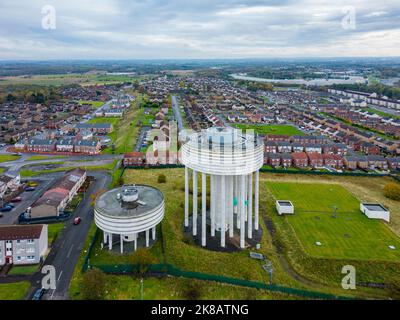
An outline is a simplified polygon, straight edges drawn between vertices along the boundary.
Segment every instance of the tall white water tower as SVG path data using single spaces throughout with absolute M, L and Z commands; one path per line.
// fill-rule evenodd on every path
M 222 248 L 226 246 L 226 234 L 232 238 L 236 229 L 240 232 L 240 247 L 245 249 L 246 235 L 250 240 L 253 235 L 253 230 L 259 230 L 259 170 L 263 164 L 263 145 L 256 135 L 228 127 L 214 127 L 190 135 L 182 146 L 181 155 L 181 161 L 185 166 L 185 217 L 184 221 L 185 227 L 189 227 L 190 218 L 194 237 L 198 232 L 198 208 L 197 201 L 198 175 L 201 174 L 202 195 L 201 208 L 201 246 L 206 246 L 207 221 L 210 222 L 211 237 L 216 237 L 216 233 L 220 233 L 220 240 Z M 192 214 L 189 218 L 189 187 L 190 173 L 193 178 L 193 197 Z M 207 208 L 207 184 L 209 184 L 210 192 L 210 208 Z

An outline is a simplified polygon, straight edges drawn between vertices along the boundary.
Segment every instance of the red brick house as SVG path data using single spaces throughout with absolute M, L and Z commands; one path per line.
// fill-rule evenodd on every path
M 268 164 L 273 167 L 275 167 L 280 166 L 281 162 L 281 155 L 273 153 L 269 153 L 271 154 L 268 154 Z
M 327 166 L 338 168 L 344 167 L 343 166 L 343 158 L 340 156 L 336 154 L 324 154 L 323 156 L 324 160 L 324 164 Z
M 310 152 L 312 153 L 307 153 L 307 154 L 309 161 L 310 166 L 315 167 L 322 167 L 324 164 L 324 155 L 321 154 L 316 152 Z
M 267 134 L 265 139 L 267 140 L 265 141 L 285 142 L 290 142 L 290 136 L 286 135 L 279 135 Z
M 308 166 L 308 158 L 306 153 L 304 152 L 296 152 L 291 154 L 294 167 L 303 168 Z
M 129 153 L 125 153 L 124 155 L 123 164 L 125 167 L 128 166 L 140 166 L 145 165 L 145 156 L 143 153 L 139 152 L 131 152 Z

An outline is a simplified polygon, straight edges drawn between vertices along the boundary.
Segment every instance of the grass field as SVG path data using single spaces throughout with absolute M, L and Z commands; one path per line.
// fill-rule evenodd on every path
M 276 199 L 291 200 L 295 207 L 295 215 L 286 218 L 292 227 L 302 245 L 307 253 L 316 257 L 347 259 L 385 260 L 400 261 L 400 240 L 382 221 L 369 219 L 359 211 L 359 201 L 341 185 L 276 182 L 266 184 Z M 336 218 L 332 217 L 333 205 L 338 207 Z M 392 244 L 399 250 L 392 250 L 387 247 Z M 322 242 L 321 246 L 315 245 L 317 241 Z
M 103 104 L 104 106 L 104 102 L 102 101 L 88 101 L 80 100 L 78 103 L 82 105 L 83 104 L 89 104 L 93 107 L 92 108 L 96 109 L 102 106 Z
M 243 130 L 252 129 L 259 134 L 265 135 L 267 134 L 288 135 L 303 135 L 305 134 L 295 127 L 290 125 L 256 125 L 238 124 L 234 124 L 235 127 Z
M 21 282 L 13 283 L 0 284 L 0 301 L 3 300 L 23 300 L 27 294 L 30 287 L 30 283 L 26 281 Z
M 20 84 L 27 85 L 32 85 L 57 86 L 75 84 L 79 84 L 83 86 L 94 85 L 113 84 L 117 83 L 130 82 L 141 78 L 137 76 L 121 75 L 110 75 L 90 74 L 86 74 L 73 73 L 69 74 L 42 75 L 24 76 L 9 76 L 0 78 L 0 85 L 16 85 Z
M 21 156 L 13 155 L 9 155 L 1 154 L 0 157 L 0 163 L 5 162 L 13 161 L 19 159 L 20 157 Z

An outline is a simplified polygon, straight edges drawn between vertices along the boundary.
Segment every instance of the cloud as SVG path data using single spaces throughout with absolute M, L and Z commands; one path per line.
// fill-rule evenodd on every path
M 247 1 L 235 0 L 98 0 L 94 2 L 90 0 L 29 0 L 1 0 L 0 5 L 0 59 L 119 59 L 152 58 L 223 58 L 315 56 L 400 56 L 399 35 L 400 2 L 396 0 L 384 0 L 372 3 L 367 0 L 352 0 L 356 20 L 355 29 L 347 30 L 342 28 L 343 9 L 349 5 L 348 1 L 310 0 L 251 0 Z M 56 10 L 56 30 L 44 30 L 41 26 L 42 17 L 41 8 L 45 5 L 53 5 Z

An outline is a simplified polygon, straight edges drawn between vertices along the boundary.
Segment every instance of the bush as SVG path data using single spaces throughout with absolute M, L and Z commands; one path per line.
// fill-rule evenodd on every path
M 87 300 L 99 300 L 104 299 L 105 294 L 106 282 L 106 277 L 104 273 L 98 269 L 91 269 L 84 274 L 82 282 L 82 290 L 83 298 Z
M 138 272 L 141 274 L 147 273 L 149 265 L 154 263 L 156 261 L 155 260 L 151 253 L 147 249 L 143 248 L 139 248 L 132 256 L 130 260 L 131 264 L 136 265 L 138 265 Z
M 157 181 L 159 182 L 157 183 L 166 183 L 166 176 L 163 174 L 159 174 L 158 177 Z
M 393 200 L 399 201 L 400 199 L 400 184 L 392 182 L 389 182 L 384 188 L 383 192 L 385 197 L 386 197 Z

